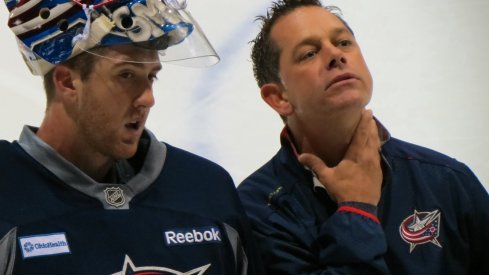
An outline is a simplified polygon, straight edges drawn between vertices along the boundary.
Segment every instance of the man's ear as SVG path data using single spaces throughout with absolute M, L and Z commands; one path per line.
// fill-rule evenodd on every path
M 77 73 L 72 69 L 64 65 L 57 65 L 53 70 L 53 81 L 57 95 L 65 99 L 76 97 L 77 95 L 76 82 L 79 81 L 79 77 Z
M 275 83 L 266 83 L 261 88 L 261 96 L 264 101 L 279 114 L 283 117 L 287 117 L 289 115 L 293 113 L 293 107 L 289 101 L 287 95 L 284 90 L 283 87 Z

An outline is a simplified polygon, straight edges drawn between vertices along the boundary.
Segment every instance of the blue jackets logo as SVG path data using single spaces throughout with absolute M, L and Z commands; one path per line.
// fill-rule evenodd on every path
M 65 233 L 54 233 L 52 234 L 41 235 L 31 236 L 19 237 L 19 243 L 22 253 L 24 259 L 34 257 L 43 256 L 47 256 L 63 254 L 70 253 L 69 245 L 66 238 Z
M 136 266 L 132 261 L 128 255 L 125 256 L 124 265 L 122 271 L 111 274 L 114 275 L 129 275 L 127 274 L 136 275 L 149 275 L 147 274 L 157 275 L 203 275 L 206 271 L 211 265 L 210 263 L 200 267 L 195 268 L 189 271 L 183 272 L 175 270 L 170 268 L 155 266 Z
M 431 243 L 441 248 L 442 247 L 438 240 L 440 228 L 440 216 L 441 214 L 439 210 L 437 210 L 430 212 L 419 212 L 414 209 L 414 214 L 406 218 L 401 224 L 399 229 L 402 239 L 410 245 L 410 254 L 416 246 L 427 243 Z
M 181 245 L 195 244 L 212 243 L 221 242 L 221 233 L 217 227 L 205 227 L 201 228 L 190 228 L 170 230 L 164 232 L 165 241 L 168 246 Z

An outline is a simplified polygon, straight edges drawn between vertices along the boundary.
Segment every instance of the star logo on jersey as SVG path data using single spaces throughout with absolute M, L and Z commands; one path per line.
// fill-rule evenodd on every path
M 410 244 L 410 254 L 416 246 L 428 243 L 431 243 L 441 248 L 442 247 L 438 240 L 440 227 L 440 220 L 441 214 L 439 210 L 437 210 L 430 212 L 419 212 L 416 210 L 414 210 L 414 214 L 408 217 L 401 223 L 400 228 L 400 234 L 403 240 L 409 244 Z
M 208 264 L 185 272 L 177 271 L 173 269 L 162 267 L 150 266 L 140 267 L 136 267 L 128 255 L 126 254 L 122 271 L 111 274 L 114 275 L 150 275 L 148 274 L 155 275 L 200 275 L 204 274 L 207 269 L 212 265 Z
M 125 198 L 123 192 L 123 190 L 119 187 L 109 187 L 104 190 L 106 202 L 111 205 L 117 207 L 123 206 L 125 202 Z

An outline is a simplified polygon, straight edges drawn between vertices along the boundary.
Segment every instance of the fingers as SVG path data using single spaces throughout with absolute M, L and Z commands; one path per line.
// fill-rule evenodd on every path
M 382 174 L 379 151 L 380 147 L 380 141 L 376 124 L 371 110 L 365 110 L 354 133 L 350 144 L 343 159 L 334 167 L 327 167 L 321 160 L 314 156 L 309 156 L 305 155 L 300 158 L 300 162 L 310 167 L 316 174 L 319 180 L 325 187 L 331 198 L 338 202 L 349 201 L 354 201 L 368 203 L 373 205 L 377 205 L 380 199 L 380 192 L 382 180 Z
M 360 121 L 354 134 L 350 145 L 346 153 L 345 157 L 354 160 L 360 158 L 363 156 L 368 156 L 380 150 L 380 141 L 378 133 L 378 129 L 371 110 L 365 110 L 362 115 Z M 364 152 L 368 152 L 367 154 Z
M 360 121 L 353 135 L 352 140 L 343 159 L 334 167 L 329 167 L 318 157 L 312 154 L 303 153 L 299 157 L 299 162 L 304 165 L 310 168 L 322 184 L 326 189 L 330 197 L 337 202 L 350 201 L 354 201 L 368 203 L 373 205 L 377 205 L 380 199 L 380 191 L 383 177 L 380 162 L 380 141 L 377 128 L 376 123 L 373 117 L 372 111 L 368 110 L 363 113 Z
M 367 147 L 371 148 L 376 151 L 378 152 L 380 149 L 381 144 L 380 143 L 380 139 L 377 124 L 375 120 L 372 116 L 369 122 L 368 131 L 369 131 L 367 139 Z
M 370 135 L 371 127 L 371 123 L 373 120 L 373 114 L 371 110 L 365 110 L 362 114 L 362 116 L 356 130 L 351 143 L 352 146 L 362 146 L 366 145 L 368 138 Z

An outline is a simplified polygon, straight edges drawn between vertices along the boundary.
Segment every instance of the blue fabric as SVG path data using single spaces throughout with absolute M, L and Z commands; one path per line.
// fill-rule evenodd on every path
M 431 150 L 392 138 L 382 146 L 384 177 L 381 200 L 377 208 L 380 225 L 363 215 L 349 212 L 337 211 L 337 206 L 321 188 L 313 189 L 312 176 L 298 161 L 289 145 L 284 141 L 282 147 L 272 159 L 241 183 L 238 188 L 241 199 L 252 222 L 253 228 L 268 274 L 458 274 L 489 274 L 489 237 L 489 196 L 474 174 L 463 163 Z
M 17 240 L 15 255 L 9 255 L 16 247 L 0 247 L 0 257 L 14 257 L 13 274 L 112 274 L 126 269 L 127 274 L 138 274 L 136 270 L 164 274 L 176 274 L 169 271 L 162 273 L 164 268 L 184 273 L 208 265 L 205 274 L 237 274 L 248 265 L 246 274 L 261 274 L 256 263 L 257 254 L 251 241 L 251 231 L 244 211 L 231 178 L 224 169 L 207 160 L 169 145 L 164 165 L 160 175 L 151 186 L 131 199 L 129 210 L 105 210 L 97 199 L 81 193 L 60 180 L 32 158 L 15 142 L 0 141 L 0 240 L 8 238 L 15 227 L 18 240 L 46 234 L 65 235 L 71 253 L 48 256 L 25 258 Z M 182 233 L 178 241 L 166 239 L 167 232 Z M 199 233 L 208 231 L 205 241 Z M 5 258 L 0 258 L 0 271 L 1 265 Z

